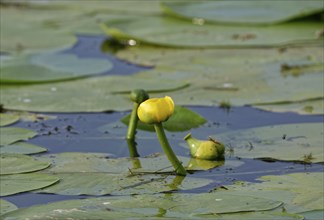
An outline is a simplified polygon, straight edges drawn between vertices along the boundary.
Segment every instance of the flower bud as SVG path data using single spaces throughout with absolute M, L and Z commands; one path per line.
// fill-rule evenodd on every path
M 149 98 L 149 96 L 145 90 L 141 89 L 136 89 L 131 92 L 130 97 L 132 101 L 137 103 L 139 104 L 143 102 Z
M 139 105 L 137 113 L 140 120 L 145 123 L 150 124 L 158 123 L 166 121 L 173 114 L 174 110 L 174 103 L 171 97 L 167 96 L 163 97 L 165 98 L 152 98 L 147 100 L 143 102 Z
M 225 148 L 223 144 L 211 138 L 210 139 L 206 141 L 197 139 L 192 137 L 191 134 L 187 134 L 184 139 L 187 143 L 190 149 L 190 154 L 191 152 L 192 157 L 205 160 L 211 160 L 224 159 L 224 154 Z

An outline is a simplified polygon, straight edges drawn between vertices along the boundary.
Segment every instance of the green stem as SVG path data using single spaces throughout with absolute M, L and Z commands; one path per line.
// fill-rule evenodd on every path
M 139 104 L 135 102 L 134 102 L 133 106 L 133 110 L 132 110 L 129 122 L 127 135 L 126 137 L 130 154 L 130 157 L 139 157 L 139 155 L 137 151 L 135 139 L 135 135 L 138 121 L 137 111 Z
M 154 125 L 156 133 L 158 137 L 160 143 L 166 155 L 173 166 L 177 174 L 182 176 L 186 176 L 186 171 L 179 160 L 178 159 L 172 149 L 166 137 L 162 123 L 155 123 Z
M 127 139 L 135 139 L 135 134 L 138 121 L 139 120 L 137 115 L 137 111 L 139 104 L 135 102 L 134 102 L 133 106 L 133 110 L 132 110 L 129 122 L 127 135 Z
M 133 157 L 138 157 L 140 156 L 137 151 L 136 144 L 135 140 L 133 139 L 127 139 L 128 146 L 129 150 L 130 157 L 135 158 Z

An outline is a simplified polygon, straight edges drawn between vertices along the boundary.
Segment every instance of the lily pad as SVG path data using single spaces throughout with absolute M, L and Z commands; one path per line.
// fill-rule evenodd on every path
M 52 203 L 44 205 L 40 205 L 15 211 L 7 214 L 4 218 L 18 218 L 22 217 L 31 219 L 38 218 L 44 219 L 59 218 L 93 219 L 112 218 L 147 218 L 151 219 L 155 217 L 165 217 L 187 219 L 197 219 L 197 214 L 232 213 L 243 211 L 247 211 L 268 210 L 280 206 L 280 202 L 247 196 L 238 198 L 235 194 L 227 194 L 219 193 L 217 196 L 213 194 L 203 193 L 201 194 L 172 194 L 162 195 L 158 194 L 154 195 L 135 195 L 131 197 L 126 196 L 120 197 L 119 196 L 65 201 Z
M 304 216 L 305 218 L 306 219 L 319 220 L 323 219 L 324 214 L 324 210 L 323 209 L 321 210 L 316 210 L 310 211 L 299 213 L 300 214 Z
M 1 127 L 0 130 L 0 145 L 8 145 L 21 140 L 27 140 L 37 135 L 37 133 L 31 130 L 22 128 L 14 127 Z
M 179 106 L 175 106 L 174 112 L 172 116 L 165 122 L 163 123 L 163 127 L 167 130 L 172 132 L 182 131 L 186 131 L 200 126 L 206 123 L 207 121 L 203 117 L 196 113 L 184 107 Z M 143 123 L 139 120 L 138 123 L 137 128 L 140 129 L 148 131 L 154 131 L 154 126 Z M 121 120 L 125 125 L 129 125 L 130 114 L 121 119 Z
M 189 19 L 198 24 L 202 24 L 206 22 L 223 23 L 249 25 L 266 25 L 284 22 L 290 20 L 318 13 L 323 11 L 323 6 L 322 2 L 315 0 L 298 0 L 298 2 L 289 0 L 281 0 L 279 1 L 256 1 L 258 2 L 250 1 L 210 1 L 188 2 L 163 2 L 162 7 L 167 14 L 173 16 Z
M 119 40 L 132 39 L 136 41 L 154 45 L 173 47 L 248 47 L 281 46 L 291 44 L 305 44 L 315 42 L 320 42 L 316 33 L 322 29 L 322 24 L 313 22 L 303 22 L 285 23 L 272 26 L 255 26 L 251 27 L 247 26 L 233 26 L 206 24 L 202 25 L 198 25 L 182 20 L 169 17 L 155 16 L 140 19 L 128 19 L 112 20 L 107 22 L 102 25 L 102 29 L 109 35 Z
M 2 199 L 0 199 L 0 216 L 5 214 L 5 213 L 13 211 L 18 209 L 19 208 L 15 205 L 14 204 Z
M 266 108 L 268 104 L 273 111 L 281 111 L 281 105 L 284 109 L 287 102 L 297 106 L 301 105 L 306 106 L 306 111 L 308 105 L 306 102 L 318 99 L 319 101 L 323 96 L 323 65 L 316 65 L 324 59 L 321 47 L 292 48 L 282 51 L 278 49 L 206 49 L 202 50 L 165 48 L 157 47 L 142 46 L 129 48 L 118 52 L 117 57 L 142 65 L 156 65 L 157 67 L 153 70 L 138 73 L 135 77 L 139 77 L 169 80 L 174 79 L 189 81 L 190 86 L 178 92 L 176 91 L 166 93 L 173 98 L 178 105 L 205 105 L 203 106 L 219 105 L 224 101 L 229 102 L 232 106 L 255 105 Z M 294 66 L 299 65 L 315 66 L 321 68 L 301 68 L 302 73 L 299 76 L 283 75 L 281 71 L 287 63 Z M 308 112 L 308 114 L 313 114 L 317 112 L 321 112 L 322 105 L 317 101 L 313 113 Z M 315 87 L 305 87 L 304 84 L 311 84 Z M 298 109 L 291 109 L 297 112 Z
M 320 172 L 314 172 L 310 173 L 297 173 L 282 175 L 264 176 L 258 179 L 262 181 L 261 183 L 237 182 L 237 184 L 224 186 L 227 188 L 226 192 L 235 193 L 242 193 L 242 195 L 248 194 L 251 196 L 256 196 L 269 199 L 274 199 L 279 200 L 284 202 L 284 206 L 285 210 L 289 213 L 300 213 L 314 210 L 318 210 L 323 208 L 323 182 L 324 174 Z M 217 190 L 222 191 L 221 188 Z
M 117 76 L 103 76 L 93 78 L 81 79 L 70 81 L 65 81 L 48 84 L 39 84 L 24 86 L 18 86 L 2 85 L 0 91 L 0 95 L 1 101 L 6 109 L 24 110 L 38 112 L 98 112 L 110 110 L 121 111 L 132 109 L 132 103 L 129 97 L 130 92 L 134 89 L 142 88 L 149 92 L 159 92 L 182 89 L 188 86 L 187 82 L 176 80 L 172 81 L 166 80 L 159 80 Z
M 8 114 L 0 113 L 0 126 L 4 126 L 12 124 L 16 122 L 20 119 L 20 117 L 16 115 Z
M 303 123 L 301 124 L 297 124 L 277 125 L 265 127 L 261 127 L 236 131 L 220 134 L 215 138 L 220 140 L 224 143 L 230 144 L 234 149 L 234 155 L 239 157 L 248 158 L 256 158 L 277 160 L 290 161 L 300 161 L 309 163 L 322 162 L 324 161 L 323 136 L 323 125 L 320 123 Z
M 36 145 L 24 142 L 17 142 L 13 144 L 0 146 L 0 153 L 3 154 L 33 154 L 37 153 L 46 152 L 47 150 L 47 149 Z
M 23 173 L 32 172 L 44 169 L 50 166 L 50 163 L 46 162 L 42 162 L 34 160 L 32 157 L 24 155 L 18 154 L 5 154 L 1 153 L 0 158 L 1 156 L 0 167 L 0 173 L 1 175 L 6 174 L 12 174 Z
M 1 62 L 1 74 L 0 79 L 1 83 L 36 83 L 72 79 L 102 73 L 108 71 L 112 68 L 112 63 L 107 59 L 81 58 L 73 54 L 51 53 L 42 53 L 44 54 L 32 55 L 7 59 L 6 59 Z
M 324 99 L 320 98 L 321 99 L 309 100 L 295 102 L 279 103 L 275 104 L 255 105 L 253 107 L 269 111 L 282 112 L 296 112 L 303 115 L 308 114 L 306 115 L 313 114 L 324 114 Z
M 59 181 L 59 178 L 50 175 L 35 173 L 30 173 L 26 174 L 22 174 L 4 175 L 0 175 L 0 188 L 1 186 L 0 196 L 6 196 L 29 191 L 38 189 L 46 187 L 55 183 Z

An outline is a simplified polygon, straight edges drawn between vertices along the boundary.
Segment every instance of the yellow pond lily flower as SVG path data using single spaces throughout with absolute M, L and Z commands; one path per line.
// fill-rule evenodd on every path
M 140 120 L 145 123 L 149 124 L 160 123 L 166 121 L 173 114 L 174 110 L 174 103 L 171 97 L 167 96 L 163 97 L 165 98 L 152 98 L 147 100 L 143 102 L 139 105 L 137 113 Z

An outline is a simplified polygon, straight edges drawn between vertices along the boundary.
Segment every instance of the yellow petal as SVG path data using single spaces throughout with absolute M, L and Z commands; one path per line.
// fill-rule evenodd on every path
M 167 96 L 163 98 L 152 98 L 145 101 L 140 104 L 137 113 L 140 120 L 145 123 L 150 124 L 163 122 L 167 120 L 173 114 L 174 110 L 174 103 L 171 97 Z

